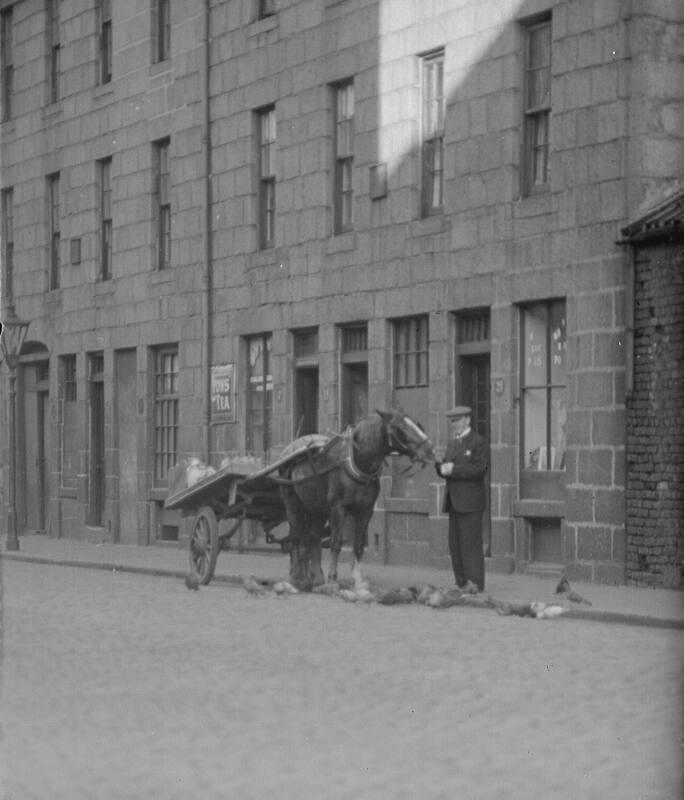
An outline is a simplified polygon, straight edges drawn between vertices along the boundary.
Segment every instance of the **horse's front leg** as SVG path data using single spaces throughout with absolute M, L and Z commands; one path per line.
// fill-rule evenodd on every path
M 353 549 L 352 576 L 355 588 L 357 589 L 367 588 L 367 582 L 363 580 L 361 569 L 361 565 L 366 543 L 368 526 L 373 512 L 373 506 L 371 505 L 369 513 L 363 513 L 360 517 L 355 520 L 354 530 Z
M 338 563 L 344 537 L 344 507 L 337 505 L 332 507 L 330 514 L 330 556 L 328 574 L 328 582 L 337 582 L 338 578 Z

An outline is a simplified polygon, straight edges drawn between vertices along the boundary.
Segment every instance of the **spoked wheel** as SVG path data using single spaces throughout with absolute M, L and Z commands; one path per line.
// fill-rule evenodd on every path
M 194 520 L 190 540 L 189 558 L 191 574 L 195 577 L 202 586 L 208 584 L 213 576 L 220 547 L 218 532 L 218 525 L 214 511 L 211 507 L 205 506 L 200 509 Z

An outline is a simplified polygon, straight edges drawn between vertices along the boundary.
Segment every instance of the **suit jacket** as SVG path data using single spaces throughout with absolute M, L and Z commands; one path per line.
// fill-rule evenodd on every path
M 454 439 L 448 444 L 443 463 L 452 463 L 454 467 L 452 475 L 446 478 L 446 489 L 443 503 L 442 512 L 469 512 L 484 511 L 486 506 L 486 496 L 484 478 L 488 468 L 488 447 L 485 439 L 472 429 L 463 439 Z M 439 475 L 439 463 L 436 469 Z

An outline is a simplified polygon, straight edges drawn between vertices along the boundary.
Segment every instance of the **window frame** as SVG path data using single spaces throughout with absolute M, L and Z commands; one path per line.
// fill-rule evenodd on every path
M 422 314 L 399 318 L 392 320 L 392 344 L 393 386 L 395 390 L 402 389 L 411 389 L 429 386 L 429 314 Z
M 52 104 L 58 102 L 60 98 L 61 41 L 60 40 L 60 11 L 59 0 L 46 0 L 47 6 L 46 10 L 47 14 L 47 22 L 46 29 L 48 40 L 48 82 L 49 102 Z
M 354 163 L 354 122 L 355 100 L 353 78 L 333 85 L 334 125 L 334 176 L 333 187 L 334 233 L 338 234 L 353 231 L 354 223 L 353 205 L 354 197 L 354 183 L 353 179 Z
M 155 0 L 154 9 L 154 63 L 162 63 L 170 59 L 171 37 L 171 5 L 170 0 Z
M 12 301 L 14 294 L 14 186 L 2 189 L 1 199 L 2 207 L 2 236 L 3 258 L 4 267 L 3 274 L 3 296 L 6 301 Z
M 12 107 L 14 94 L 14 74 L 13 51 L 14 40 L 13 31 L 13 7 L 0 10 L 0 53 L 2 60 L 1 66 L 2 72 L 1 88 L 2 94 L 2 123 L 11 120 L 13 111 Z
M 99 54 L 100 63 L 99 66 L 99 79 L 101 86 L 111 82 L 113 74 L 113 37 L 112 0 L 98 0 Z
M 550 187 L 550 159 L 551 151 L 550 128 L 552 109 L 552 60 L 553 56 L 552 17 L 551 12 L 526 22 L 523 26 L 523 94 L 522 169 L 522 195 L 527 196 L 548 191 Z M 542 30 L 547 31 L 548 39 L 547 46 L 548 56 L 547 61 L 532 62 L 533 35 Z M 546 76 L 546 101 L 536 102 L 531 101 L 531 95 L 538 83 L 534 76 L 542 73 Z M 539 166 L 538 155 L 542 158 L 541 179 L 536 175 Z
M 441 48 L 420 56 L 421 96 L 421 212 L 423 217 L 443 213 L 444 207 L 445 182 L 444 169 L 446 113 L 446 100 L 444 88 L 444 72 L 445 50 Z M 434 81 L 432 72 L 436 73 Z
M 49 233 L 49 290 L 56 290 L 60 288 L 61 280 L 61 251 L 60 186 L 60 173 L 57 172 L 47 176 L 48 223 Z
M 171 158 L 170 148 L 171 140 L 167 137 L 154 142 L 154 198 L 155 206 L 154 213 L 155 225 L 156 265 L 157 271 L 163 271 L 171 268 L 171 223 L 171 172 L 170 168 Z
M 259 249 L 263 250 L 275 247 L 276 199 L 276 165 L 277 123 L 275 105 L 271 105 L 258 110 L 256 114 L 257 137 L 258 201 L 258 229 Z
M 560 393 L 562 401 L 558 409 L 564 411 L 562 418 L 567 419 L 567 299 L 563 297 L 531 302 L 523 304 L 519 307 L 520 319 L 520 466 L 521 473 L 564 474 L 567 449 L 567 439 L 561 453 L 557 454 L 562 464 L 561 468 L 555 466 L 553 457 L 553 400 L 554 392 Z M 536 466 L 531 466 L 533 451 L 528 452 L 528 433 L 526 426 L 529 399 L 532 392 L 544 392 L 544 444 L 540 445 L 538 458 L 546 457 L 546 468 L 538 462 Z M 543 364 L 531 364 L 533 356 L 527 345 L 528 333 L 533 333 L 527 325 L 533 311 L 539 309 L 544 309 L 544 319 Z M 554 318 L 561 320 L 561 332 L 557 338 L 556 348 L 560 345 L 562 355 L 557 364 L 562 367 L 564 383 L 554 379 L 554 359 L 557 357 L 554 352 L 554 332 L 551 327 Z M 544 381 L 530 381 L 527 368 L 532 369 L 543 366 Z M 564 433 L 568 423 L 560 423 L 560 414 L 558 424 Z M 561 313 L 554 314 L 554 309 L 559 309 Z
M 272 333 L 265 332 L 244 337 L 245 351 L 245 447 L 247 453 L 269 453 L 272 443 L 273 410 Z M 252 363 L 252 344 L 260 344 L 261 373 L 255 372 Z M 253 402 L 260 392 L 264 402 L 260 404 Z M 257 442 L 259 431 L 261 432 L 261 441 Z
M 99 277 L 101 281 L 111 280 L 112 276 L 112 234 L 113 230 L 112 211 L 112 193 L 111 178 L 112 156 L 98 161 L 98 177 L 100 244 L 100 270 Z
M 153 481 L 156 486 L 165 484 L 168 478 L 168 471 L 178 463 L 178 447 L 180 424 L 180 401 L 179 386 L 180 380 L 179 349 L 177 344 L 152 347 L 153 363 L 152 386 L 153 404 L 153 417 L 152 421 L 153 435 L 152 445 Z M 171 369 L 167 368 L 170 360 Z

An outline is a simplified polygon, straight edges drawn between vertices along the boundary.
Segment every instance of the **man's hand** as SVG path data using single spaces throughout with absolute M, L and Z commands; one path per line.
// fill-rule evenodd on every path
M 449 462 L 444 462 L 440 467 L 440 473 L 444 478 L 451 476 L 453 471 L 453 463 Z

